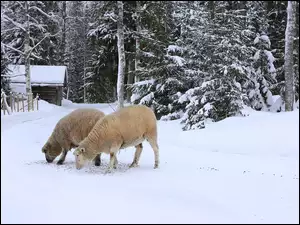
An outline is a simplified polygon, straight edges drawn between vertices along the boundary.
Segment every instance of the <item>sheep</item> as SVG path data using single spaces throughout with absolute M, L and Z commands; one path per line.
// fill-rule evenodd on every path
M 56 125 L 52 133 L 43 147 L 42 151 L 45 155 L 46 161 L 49 163 L 53 162 L 56 157 L 63 152 L 57 163 L 58 165 L 62 165 L 65 160 L 67 154 L 69 150 L 78 146 L 79 144 L 89 133 L 98 120 L 105 116 L 103 112 L 96 109 L 88 108 L 83 108 L 81 109 L 77 109 L 73 111 L 59 120 Z M 95 166 L 100 166 L 101 162 L 101 154 L 99 154 L 94 158 Z
M 129 167 L 137 167 L 141 153 L 143 148 L 142 143 L 146 139 L 151 146 L 154 152 L 155 163 L 154 164 L 154 169 L 158 168 L 159 164 L 159 148 L 157 142 L 157 122 L 155 114 L 149 107 L 142 105 L 134 105 L 122 108 L 117 111 L 105 116 L 97 122 L 89 134 L 78 146 L 72 154 L 75 156 L 76 168 L 81 169 L 86 163 L 94 158 L 97 154 L 102 153 L 110 154 L 110 160 L 107 172 L 111 172 L 113 167 L 115 168 L 116 153 L 120 150 L 128 147 L 135 146 L 136 149 L 133 161 Z

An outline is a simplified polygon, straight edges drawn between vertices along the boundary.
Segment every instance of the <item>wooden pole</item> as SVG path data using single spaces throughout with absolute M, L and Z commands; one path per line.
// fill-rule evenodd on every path
M 23 112 L 25 112 L 24 99 L 24 94 L 21 94 L 22 98 L 22 104 Z
M 27 107 L 29 113 L 30 110 L 30 93 L 28 93 L 27 96 Z
M 38 106 L 39 96 L 37 92 L 37 98 L 36 96 L 37 104 L 37 112 L 38 110 Z
M 32 109 L 33 112 L 34 110 L 34 103 L 33 92 L 31 95 Z
M 15 98 L 15 94 L 14 91 L 12 95 L 13 103 L 14 112 L 16 112 Z
M 5 110 L 4 97 L 6 96 L 2 96 L 1 101 L 1 107 L 2 105 L 4 116 L 5 114 Z
M 11 111 L 13 112 L 12 99 L 12 92 L 10 92 L 10 103 Z
M 19 104 L 19 94 L 16 95 L 17 99 L 17 111 L 19 112 L 20 111 Z

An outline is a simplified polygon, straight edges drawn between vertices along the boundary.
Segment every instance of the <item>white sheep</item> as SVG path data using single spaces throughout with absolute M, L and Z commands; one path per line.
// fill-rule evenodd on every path
M 155 161 L 154 168 L 158 168 L 159 164 L 159 150 L 157 142 L 157 121 L 154 113 L 150 108 L 143 105 L 134 105 L 119 109 L 119 110 L 104 117 L 97 122 L 89 134 L 79 145 L 74 152 L 77 169 L 81 169 L 86 163 L 94 158 L 97 154 L 102 153 L 110 154 L 110 161 L 107 173 L 111 172 L 112 168 L 115 168 L 116 160 L 116 153 L 120 150 L 132 146 L 136 146 L 135 156 L 130 167 L 137 167 L 142 150 L 142 143 L 145 139 L 149 142 L 154 152 Z
M 59 120 L 56 125 L 51 135 L 43 147 L 42 151 L 45 155 L 46 160 L 50 163 L 62 152 L 61 156 L 57 163 L 59 165 L 63 164 L 67 155 L 68 151 L 75 147 L 77 147 L 82 140 L 87 137 L 89 133 L 92 129 L 98 120 L 104 117 L 106 115 L 101 111 L 96 109 L 88 108 L 84 108 L 80 109 L 77 109 L 73 111 Z M 94 157 L 96 167 L 101 165 L 101 154 Z

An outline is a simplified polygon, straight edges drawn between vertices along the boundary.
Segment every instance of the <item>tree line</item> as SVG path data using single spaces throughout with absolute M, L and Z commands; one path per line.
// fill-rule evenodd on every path
M 120 108 L 123 104 L 122 98 L 131 103 L 148 105 L 153 109 L 159 119 L 181 119 L 184 130 L 204 128 L 206 119 L 217 121 L 233 115 L 244 115 L 242 108 L 247 106 L 257 110 L 269 111 L 292 110 L 299 99 L 299 3 L 295 1 L 80 1 L 1 1 L 1 87 L 7 89 L 6 64 L 54 65 L 67 65 L 69 74 L 68 87 L 64 96 L 75 102 L 110 102 L 119 100 Z M 274 96 L 281 96 L 282 102 L 276 102 Z

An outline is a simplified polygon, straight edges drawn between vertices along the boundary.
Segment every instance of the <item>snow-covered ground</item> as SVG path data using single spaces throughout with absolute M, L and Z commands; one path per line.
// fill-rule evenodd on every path
M 158 127 L 161 165 L 159 169 L 153 170 L 154 156 L 149 144 L 145 141 L 139 168 L 127 169 L 134 156 L 134 148 L 123 149 L 118 156 L 119 164 L 117 170 L 111 174 L 104 174 L 110 156 L 104 155 L 102 167 L 90 165 L 81 170 L 75 170 L 73 155 L 69 153 L 64 165 L 48 164 L 40 150 L 51 133 L 57 121 L 63 116 L 79 107 L 93 107 L 101 109 L 106 113 L 112 112 L 112 108 L 107 104 L 74 104 L 67 101 L 61 108 L 41 101 L 40 111 L 1 116 L 1 223 L 299 223 L 299 110 L 293 112 L 279 113 L 253 112 L 247 117 L 228 118 L 217 123 L 211 123 L 204 130 L 181 131 L 179 121 L 158 121 Z

